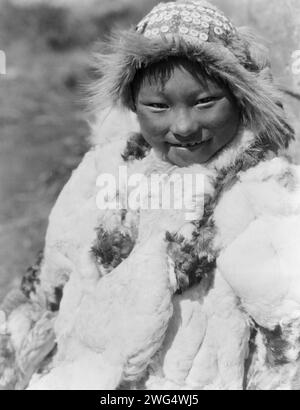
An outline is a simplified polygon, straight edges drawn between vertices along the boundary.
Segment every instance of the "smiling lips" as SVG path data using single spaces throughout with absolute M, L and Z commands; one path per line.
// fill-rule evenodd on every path
M 168 143 L 171 147 L 180 148 L 190 148 L 188 149 L 196 148 L 200 146 L 207 141 L 199 141 L 201 142 L 195 141 L 197 142 L 183 143 L 178 143 L 174 144 L 172 143 Z

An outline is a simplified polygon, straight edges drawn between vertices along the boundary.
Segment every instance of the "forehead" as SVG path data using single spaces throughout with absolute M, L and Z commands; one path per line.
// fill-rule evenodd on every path
M 193 96 L 202 93 L 221 91 L 223 87 L 215 81 L 206 76 L 201 72 L 194 69 L 188 69 L 191 67 L 185 67 L 178 65 L 173 67 L 166 73 L 150 73 L 144 75 L 140 83 L 137 91 L 139 96 L 156 95 L 169 95 L 184 94 Z

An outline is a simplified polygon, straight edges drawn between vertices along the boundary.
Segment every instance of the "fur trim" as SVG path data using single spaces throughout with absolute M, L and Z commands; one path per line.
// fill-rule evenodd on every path
M 112 143 L 119 143 L 123 150 L 129 135 L 139 132 L 140 128 L 135 114 L 117 106 L 111 106 L 106 109 L 96 113 L 95 119 L 90 123 L 91 135 L 89 139 L 91 146 L 103 147 L 108 144 Z
M 40 283 L 40 277 L 44 256 L 44 252 L 40 251 L 37 257 L 35 264 L 29 267 L 26 272 L 22 279 L 20 290 L 27 299 L 29 301 L 35 299 L 39 291 Z M 63 285 L 57 286 L 53 289 L 53 294 L 54 298 L 52 301 L 48 300 L 47 303 L 47 309 L 53 312 L 55 312 L 59 310 L 60 303 L 63 295 Z
M 127 142 L 127 144 L 124 152 L 122 155 L 123 160 L 126 161 L 130 161 L 136 159 L 143 159 L 149 152 L 151 148 L 151 147 L 146 141 L 140 133 L 136 133 L 131 136 Z
M 111 232 L 106 231 L 101 225 L 97 230 L 97 238 L 91 250 L 92 254 L 95 258 L 97 264 L 102 267 L 101 273 L 108 274 L 115 268 L 124 260 L 128 257 L 132 250 L 135 244 L 135 239 L 127 232 L 122 232 L 118 229 L 115 229 Z

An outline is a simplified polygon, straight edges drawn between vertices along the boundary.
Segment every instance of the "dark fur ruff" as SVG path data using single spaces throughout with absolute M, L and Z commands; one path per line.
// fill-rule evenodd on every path
M 235 97 L 240 108 L 243 125 L 251 131 L 274 151 L 287 147 L 294 134 L 292 130 L 287 123 L 284 112 L 279 105 L 280 95 L 272 83 L 266 50 L 248 33 L 240 28 L 239 35 L 230 37 L 225 45 L 215 42 L 201 43 L 197 46 L 188 44 L 182 39 L 178 39 L 172 43 L 165 40 L 158 41 L 150 40 L 132 30 L 123 32 L 111 40 L 106 46 L 106 52 L 96 55 L 96 62 L 102 78 L 91 88 L 93 107 L 102 108 L 106 105 L 121 103 L 129 109 L 133 108 L 131 85 L 137 71 L 156 62 L 165 60 L 170 56 L 183 56 L 200 64 L 202 68 L 210 78 L 220 81 L 226 85 Z
M 130 137 L 127 142 L 125 149 L 122 155 L 122 157 L 125 162 L 132 161 L 136 159 L 139 160 L 144 158 L 149 152 L 151 148 L 151 147 L 146 141 L 140 133 L 135 133 L 130 136 Z
M 122 232 L 118 229 L 111 231 L 107 231 L 101 225 L 97 230 L 97 238 L 91 250 L 92 254 L 95 258 L 96 262 L 100 265 L 109 273 L 120 264 L 123 260 L 127 258 L 131 252 L 135 244 L 135 241 L 132 235 L 127 232 Z
M 22 278 L 20 289 L 21 291 L 28 300 L 33 299 L 38 292 L 38 288 L 40 287 L 40 278 L 41 270 L 43 262 L 44 255 L 43 251 L 40 251 L 37 257 L 35 264 L 29 267 L 26 272 Z M 59 310 L 60 303 L 63 295 L 63 285 L 54 288 L 53 294 L 51 300 L 48 297 L 47 302 L 47 307 L 49 311 L 55 312 Z

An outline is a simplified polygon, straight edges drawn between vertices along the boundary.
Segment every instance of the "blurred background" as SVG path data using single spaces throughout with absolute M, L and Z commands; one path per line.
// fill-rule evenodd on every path
M 62 187 L 88 148 L 89 129 L 86 120 L 83 101 L 83 85 L 90 79 L 89 61 L 95 40 L 105 37 L 113 27 L 128 27 L 136 22 L 159 1 L 152 0 L 0 0 L 0 49 L 6 53 L 6 75 L 0 75 L 0 279 L 0 301 L 12 286 L 16 285 L 28 267 L 34 263 L 38 253 L 43 247 L 48 215 Z M 296 130 L 300 134 L 300 50 L 300 26 L 300 0 L 211 0 L 228 14 L 237 25 L 248 25 L 264 38 L 270 48 L 276 80 L 284 91 L 286 108 Z M 296 142 L 289 151 L 296 161 L 300 158 L 300 145 Z

